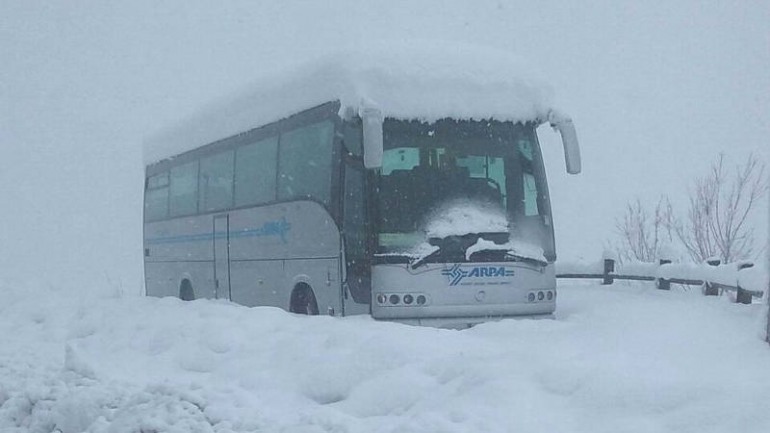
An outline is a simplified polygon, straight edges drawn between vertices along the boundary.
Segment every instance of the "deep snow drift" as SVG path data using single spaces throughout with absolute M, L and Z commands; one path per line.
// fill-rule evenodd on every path
M 184 303 L 175 299 L 86 297 L 78 300 L 65 290 L 0 285 L 0 429 L 4 432 L 219 432 L 242 431 L 279 432 L 764 432 L 770 431 L 770 348 L 760 339 L 758 322 L 766 305 L 735 305 L 722 298 L 705 298 L 693 291 L 659 292 L 646 285 L 561 285 L 556 320 L 507 320 L 462 331 L 441 330 L 375 322 L 368 318 L 298 317 L 273 308 L 251 308 L 205 300 Z

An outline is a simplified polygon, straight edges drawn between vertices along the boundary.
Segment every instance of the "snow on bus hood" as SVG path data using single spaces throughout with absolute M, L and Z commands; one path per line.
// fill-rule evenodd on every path
M 507 120 L 520 122 L 544 120 L 552 110 L 551 89 L 537 78 L 538 74 L 529 71 L 531 67 L 508 52 L 485 47 L 435 41 L 421 43 L 410 40 L 408 46 L 401 42 L 378 43 L 334 52 L 259 80 L 252 86 L 208 107 L 174 127 L 163 131 L 145 140 L 144 163 L 149 164 L 198 147 L 286 117 L 300 110 L 332 101 L 341 101 L 340 116 L 357 112 L 362 103 L 377 106 L 385 117 L 434 121 L 442 118 Z

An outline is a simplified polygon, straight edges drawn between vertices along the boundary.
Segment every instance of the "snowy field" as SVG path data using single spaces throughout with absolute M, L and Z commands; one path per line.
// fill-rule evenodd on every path
M 374 322 L 369 318 L 298 317 L 273 308 L 248 308 L 221 302 L 202 300 L 186 303 L 173 299 L 92 296 L 76 299 L 67 290 L 0 284 L 0 336 L 0 431 L 5 432 L 461 432 L 769 432 L 770 421 L 770 349 L 759 336 L 764 305 L 735 305 L 722 298 L 706 298 L 693 291 L 658 292 L 649 285 L 617 285 L 608 287 L 562 283 L 556 320 L 507 320 L 457 332 Z

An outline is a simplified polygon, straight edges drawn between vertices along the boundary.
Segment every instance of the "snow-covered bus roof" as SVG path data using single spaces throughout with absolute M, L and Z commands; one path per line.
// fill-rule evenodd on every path
M 550 87 L 541 82 L 525 63 L 507 52 L 485 47 L 452 44 L 440 46 L 420 44 L 405 46 L 385 44 L 333 52 L 286 72 L 261 79 L 248 88 L 209 106 L 174 127 L 163 130 L 144 141 L 144 164 L 150 164 L 196 148 L 284 118 L 302 110 L 331 101 L 341 102 L 340 115 L 357 111 L 362 104 L 373 105 L 380 109 L 385 117 L 434 121 L 442 118 L 507 120 L 519 122 L 545 120 L 552 108 Z

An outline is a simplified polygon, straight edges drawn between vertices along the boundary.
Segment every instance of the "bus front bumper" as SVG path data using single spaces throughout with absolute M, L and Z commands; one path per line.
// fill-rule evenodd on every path
M 523 319 L 530 320 L 553 319 L 556 317 L 551 313 L 545 313 L 547 314 L 527 315 L 503 316 L 473 317 L 420 318 L 402 319 L 375 319 L 379 321 L 399 323 L 407 325 L 420 326 L 425 326 L 444 329 L 453 329 L 460 330 L 470 328 L 478 324 L 498 321 L 506 319 Z

